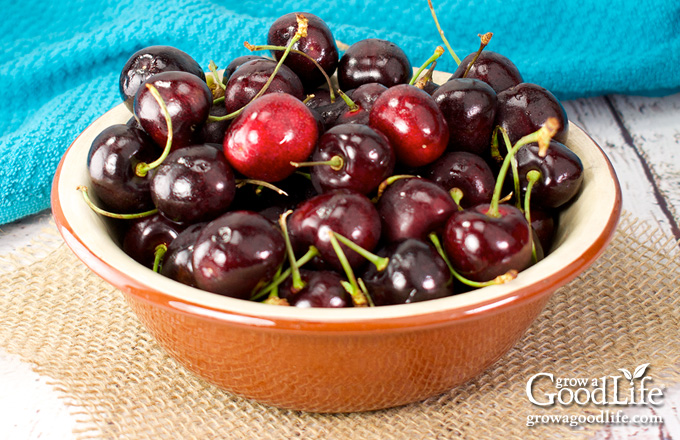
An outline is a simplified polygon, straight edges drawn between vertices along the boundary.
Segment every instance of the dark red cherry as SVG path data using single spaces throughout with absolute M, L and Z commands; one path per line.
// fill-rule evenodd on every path
M 445 119 L 432 97 L 422 90 L 410 85 L 397 85 L 389 89 L 380 95 L 375 102 L 370 112 L 369 125 L 387 136 L 395 152 L 398 161 L 407 166 L 416 167 L 431 163 L 441 156 L 448 144 L 449 132 Z
M 440 86 L 432 95 L 434 99 L 445 118 L 449 129 L 449 149 L 453 151 L 466 151 L 482 156 L 488 155 L 495 121 L 497 98 L 496 93 L 488 84 L 476 79 L 462 78 L 448 81 Z
M 369 265 L 366 271 L 362 277 L 371 295 L 373 302 L 378 305 L 406 304 L 445 297 L 453 295 L 452 276 L 447 265 L 432 245 L 416 239 L 408 239 L 391 244 L 379 251 L 378 255 L 389 258 L 389 262 L 385 270 L 379 272 L 374 265 Z
M 389 185 L 384 191 L 377 204 L 382 224 L 383 237 L 389 242 L 397 241 L 408 238 L 427 240 L 427 236 L 432 232 L 439 232 L 452 214 L 457 211 L 458 207 L 449 193 L 434 183 L 422 178 L 406 178 L 397 180 Z
M 231 165 L 240 173 L 252 179 L 264 180 L 270 182 L 276 182 L 284 179 L 295 172 L 296 168 L 289 163 L 306 161 L 313 151 L 319 136 L 317 121 L 309 109 L 299 100 L 288 94 L 276 93 L 263 96 L 252 102 L 232 123 L 227 131 L 224 141 L 224 153 Z
M 173 132 L 172 148 L 176 149 L 192 144 L 200 134 L 202 126 L 208 118 L 213 101 L 212 94 L 206 83 L 194 75 L 186 72 L 172 71 L 157 74 L 148 79 L 144 84 L 151 84 L 157 89 L 165 104 L 171 117 Z M 134 113 L 141 126 L 159 146 L 164 147 L 167 141 L 167 123 L 162 109 L 150 91 L 143 84 L 139 89 L 134 102 Z
M 222 151 L 208 145 L 197 145 L 183 148 L 172 152 L 157 169 L 151 181 L 151 195 L 155 205 L 164 216 L 175 222 L 188 224 L 212 220 L 227 211 L 235 195 L 235 179 L 234 174 Z
M 161 72 L 172 71 L 182 71 L 190 73 L 198 77 L 204 82 L 206 81 L 204 72 L 200 65 L 191 57 L 184 52 L 176 48 L 168 46 L 151 46 L 142 49 L 136 52 L 128 59 L 121 72 L 119 80 L 119 89 L 121 97 L 130 111 L 133 111 L 133 104 L 134 98 L 140 86 L 150 77 Z
M 302 290 L 296 293 L 292 293 L 292 278 L 290 277 L 280 286 L 279 297 L 287 300 L 290 305 L 301 308 L 309 308 L 313 307 L 326 308 L 333 308 L 352 307 L 353 304 L 350 296 L 341 284 L 345 279 L 336 272 L 320 270 L 316 271 L 301 269 L 300 274 L 302 279 L 306 284 Z
M 553 211 L 532 207 L 530 212 L 531 222 L 531 226 L 535 234 L 535 238 L 539 240 L 542 250 L 547 254 L 550 250 L 552 246 L 557 225 L 558 218 Z
M 381 231 L 380 218 L 372 202 L 365 196 L 357 192 L 346 190 L 335 190 L 314 197 L 300 204 L 288 218 L 288 227 L 291 239 L 295 247 L 299 250 L 306 251 L 309 246 L 315 246 L 319 251 L 321 259 L 328 265 L 340 271 L 344 270 L 331 244 L 329 232 L 332 231 L 342 235 L 368 251 L 372 251 L 378 243 Z M 351 266 L 357 268 L 365 263 L 365 258 L 345 246 L 341 245 Z
M 256 55 L 244 55 L 236 58 L 231 61 L 224 70 L 222 78 L 223 84 L 226 85 L 229 79 L 236 70 L 249 61 L 267 59 L 263 57 Z
M 160 214 L 153 215 L 132 221 L 123 239 L 122 249 L 128 255 L 141 264 L 149 268 L 153 268 L 155 257 L 156 247 L 162 244 L 168 247 L 184 228 L 184 227 L 168 220 Z
M 248 211 L 233 211 L 225 214 L 206 225 L 199 235 L 194 248 L 192 262 L 196 283 L 200 289 L 235 298 L 248 299 L 254 289 L 270 281 L 285 258 L 285 242 L 280 230 L 259 214 Z
M 346 108 L 335 120 L 332 125 L 337 125 L 349 123 L 368 125 L 370 111 L 378 98 L 387 88 L 381 84 L 377 83 L 369 83 L 363 85 L 352 91 L 351 98 L 357 108 Z
M 510 59 L 496 52 L 485 50 L 479 56 L 470 69 L 465 78 L 472 78 L 481 80 L 490 85 L 497 94 L 524 81 L 518 69 Z M 464 58 L 451 77 L 449 81 L 459 78 L 462 78 L 469 64 L 476 55 L 475 51 Z
M 160 156 L 161 152 L 157 145 L 142 131 L 127 125 L 120 124 L 108 127 L 101 132 L 94 140 L 89 151 L 87 162 L 88 169 L 92 184 L 91 188 L 97 196 L 105 209 L 118 213 L 135 213 L 145 211 L 153 208 L 149 187 L 150 181 L 149 177 L 139 177 L 134 172 L 136 165 L 141 162 L 149 163 L 155 160 Z
M 347 49 L 339 62 L 337 73 L 339 85 L 342 90 L 350 90 L 367 83 L 377 82 L 388 87 L 409 82 L 413 73 L 410 61 L 404 51 L 395 44 L 386 40 L 371 38 L 356 42 Z
M 492 217 L 486 214 L 490 206 L 485 204 L 466 210 L 453 213 L 446 224 L 443 237 L 444 247 L 454 269 L 465 277 L 474 281 L 489 281 L 512 270 L 521 271 L 531 264 L 531 231 L 523 213 L 514 206 L 506 204 L 498 205 L 500 217 Z
M 225 96 L 225 106 L 228 113 L 234 112 L 248 104 L 257 94 L 269 79 L 276 67 L 276 62 L 265 58 L 249 61 L 240 66 L 231 76 L 226 85 Z M 304 91 L 302 82 L 292 70 L 283 64 L 264 94 L 281 93 L 287 93 L 294 96 L 300 100 L 304 99 Z
M 548 90 L 538 85 L 529 83 L 521 83 L 498 94 L 498 103 L 496 115 L 496 125 L 500 125 L 507 131 L 510 142 L 514 144 L 522 137 L 536 131 L 551 117 L 556 118 L 560 126 L 553 139 L 563 143 L 567 140 L 569 124 L 566 112 L 559 100 Z M 502 146 L 500 151 L 507 151 Z M 499 144 L 503 139 L 499 138 Z
M 527 183 L 526 174 L 533 169 L 540 172 L 542 177 L 534 184 L 531 195 L 531 204 L 547 208 L 557 208 L 568 202 L 579 192 L 583 179 L 583 166 L 580 157 L 564 145 L 551 139 L 546 156 L 541 158 L 538 153 L 538 145 L 534 143 L 526 145 L 519 149 L 516 155 L 522 193 L 526 193 Z
M 179 234 L 168 246 L 162 262 L 160 273 L 165 276 L 189 286 L 196 287 L 192 261 L 194 247 L 197 239 L 205 223 L 198 223 L 188 227 Z
M 306 12 L 301 14 L 308 20 L 307 36 L 302 38 L 294 44 L 292 48 L 303 52 L 312 58 L 321 66 L 328 76 L 332 76 L 337 67 L 339 56 L 335 40 L 327 24 L 320 18 L 315 15 Z M 290 52 L 283 63 L 299 76 L 307 90 L 311 90 L 320 85 L 326 83 L 326 78 L 314 63 L 302 55 Z M 298 29 L 296 13 L 289 13 L 277 19 L 269 29 L 267 41 L 269 45 L 286 46 Z M 283 51 L 271 51 L 277 61 L 283 55 Z
M 199 136 L 198 137 L 199 143 L 211 143 L 222 144 L 226 131 L 232 120 L 212 120 L 208 119 L 203 125 Z M 210 116 L 224 116 L 228 113 L 223 103 L 217 105 L 213 105 L 210 111 Z
M 432 181 L 448 192 L 455 188 L 461 189 L 463 195 L 458 204 L 465 209 L 483 203 L 490 203 L 492 198 L 495 185 L 495 176 L 486 161 L 477 155 L 462 151 L 446 153 L 435 162 L 429 166 L 424 176 Z
M 321 193 L 336 189 L 351 189 L 364 194 L 368 194 L 377 188 L 383 180 L 391 175 L 395 164 L 395 156 L 392 148 L 386 138 L 369 127 L 364 125 L 354 124 L 345 124 L 335 126 L 322 135 L 315 151 L 311 158 L 312 162 L 321 162 L 330 161 L 334 158 L 340 158 L 341 166 L 323 165 L 311 166 L 311 180 L 317 192 Z

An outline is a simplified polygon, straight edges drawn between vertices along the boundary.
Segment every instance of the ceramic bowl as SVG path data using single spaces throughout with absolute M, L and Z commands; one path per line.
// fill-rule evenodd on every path
M 603 251 L 613 235 L 621 210 L 621 194 L 616 175 L 605 154 L 583 130 L 571 123 L 567 145 L 579 155 L 584 165 L 584 184 L 575 202 L 562 212 L 553 250 L 543 261 L 523 271 L 509 283 L 431 301 L 405 305 L 333 310 L 274 306 L 221 296 L 179 284 L 136 263 L 117 246 L 110 226 L 84 203 L 77 186 L 90 184 L 85 161 L 93 138 L 107 126 L 125 122 L 132 116 L 122 103 L 99 118 L 77 138 L 62 158 L 53 183 L 52 200 L 54 218 L 66 243 L 91 270 L 122 291 L 133 310 L 159 344 L 188 370 L 229 392 L 279 407 L 318 412 L 343 412 L 373 410 L 414 402 L 442 393 L 475 377 L 504 355 L 517 342 L 541 311 L 553 292 L 583 272 Z

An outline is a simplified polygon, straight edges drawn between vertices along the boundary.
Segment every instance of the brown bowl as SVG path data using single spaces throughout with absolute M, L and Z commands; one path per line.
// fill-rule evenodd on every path
M 509 350 L 518 340 L 541 311 L 553 292 L 583 272 L 603 251 L 611 239 L 620 216 L 621 194 L 616 175 L 605 154 L 585 132 L 571 123 L 567 145 L 580 156 L 584 165 L 584 185 L 575 202 L 562 212 L 553 250 L 543 261 L 521 272 L 515 281 L 446 298 L 405 305 L 333 310 L 274 306 L 230 298 L 188 287 L 155 273 L 132 260 L 116 244 L 107 222 L 89 209 L 76 187 L 90 184 L 85 161 L 93 138 L 108 125 L 127 122 L 131 115 L 122 103 L 98 119 L 75 140 L 62 159 L 53 182 L 52 204 L 55 221 L 67 245 L 91 270 L 122 291 L 134 311 L 162 347 L 190 371 L 230 392 L 279 407 L 318 412 L 342 412 L 372 410 L 406 404 L 442 393 L 480 374 Z

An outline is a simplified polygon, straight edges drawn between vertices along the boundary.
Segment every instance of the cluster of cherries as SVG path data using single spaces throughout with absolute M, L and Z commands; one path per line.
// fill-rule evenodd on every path
M 514 63 L 500 54 L 483 50 L 491 34 L 483 35 L 480 50 L 464 58 L 448 81 L 438 86 L 432 80 L 433 69 L 444 50 L 440 46 L 415 75 L 408 57 L 396 44 L 380 39 L 366 39 L 349 46 L 341 57 L 328 25 L 310 13 L 291 13 L 278 18 L 269 29 L 267 45 L 245 45 L 252 51 L 269 50 L 274 59 L 249 54 L 232 60 L 220 76 L 213 62 L 207 75 L 188 54 L 168 46 L 151 46 L 134 53 L 120 73 L 120 93 L 134 116 L 127 124 L 109 126 L 93 141 L 87 161 L 95 200 L 90 199 L 87 187 L 79 187 L 87 203 L 98 213 L 116 219 L 122 249 L 138 262 L 180 282 L 225 296 L 302 307 L 341 307 L 409 303 L 448 296 L 478 287 L 505 282 L 543 257 L 550 248 L 558 211 L 579 192 L 583 168 L 579 158 L 564 145 L 569 125 L 564 108 L 546 88 L 524 82 Z

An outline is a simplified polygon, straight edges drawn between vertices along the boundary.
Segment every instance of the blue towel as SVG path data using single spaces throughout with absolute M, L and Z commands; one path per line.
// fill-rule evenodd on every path
M 49 207 L 50 183 L 59 160 L 76 135 L 101 114 L 118 103 L 118 75 L 129 55 L 143 47 L 156 44 L 173 45 L 189 53 L 207 70 L 210 59 L 223 67 L 233 58 L 247 53 L 242 41 L 264 44 L 270 23 L 287 12 L 301 11 L 313 13 L 326 21 L 337 39 L 348 44 L 370 37 L 386 38 L 402 46 L 415 66 L 421 64 L 441 42 L 425 0 L 307 0 L 263 2 L 259 0 L 175 0 L 170 2 L 143 0 L 66 0 L 58 2 L 0 0 L 3 18 L 0 22 L 0 97 L 0 225 Z M 479 47 L 478 33 L 494 32 L 488 49 L 505 54 L 515 62 L 527 82 L 539 83 L 564 99 L 611 93 L 661 95 L 680 91 L 680 3 L 676 0 L 616 0 L 612 2 L 567 0 L 563 2 L 536 0 L 513 2 L 501 0 L 433 0 L 448 40 L 461 58 Z M 440 59 L 438 70 L 452 71 L 456 65 L 447 53 Z

